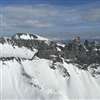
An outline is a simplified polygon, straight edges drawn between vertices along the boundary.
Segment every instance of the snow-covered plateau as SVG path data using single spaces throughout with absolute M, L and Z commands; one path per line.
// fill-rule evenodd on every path
M 77 56 L 72 53 L 74 52 L 70 50 L 70 55 L 66 56 L 69 51 L 66 51 L 66 44 L 58 44 L 49 40 L 50 39 L 43 38 L 39 36 L 26 33 L 22 34 L 21 32 L 21 34 L 17 34 L 14 36 L 10 38 L 0 38 L 0 100 L 100 100 L 100 61 L 98 57 L 99 56 L 100 56 L 98 52 L 95 57 L 96 61 L 89 56 L 86 54 L 85 56 L 85 49 L 83 50 L 82 48 L 83 55 L 82 53 L 78 55 Z M 86 56 L 86 57 L 89 61 L 84 61 L 84 64 L 82 58 Z M 93 55 L 94 53 L 98 51 L 94 51 L 93 50 Z M 38 39 L 33 39 L 36 38 Z M 80 58 L 81 60 L 78 59 Z

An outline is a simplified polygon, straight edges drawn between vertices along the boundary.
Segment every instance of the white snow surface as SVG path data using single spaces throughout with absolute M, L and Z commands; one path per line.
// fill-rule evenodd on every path
M 38 38 L 38 40 L 44 40 L 48 41 L 50 39 L 37 35 L 36 35 Z
M 32 51 L 29 49 L 25 47 L 21 47 L 15 46 L 14 47 L 10 44 L 6 43 L 4 44 L 0 44 L 0 57 L 15 57 L 24 58 L 28 58 L 28 59 L 32 58 L 37 51 L 35 48 L 34 51 Z
M 57 43 L 58 46 L 65 47 L 65 44 L 59 43 Z
M 1 100 L 100 100 L 100 81 L 96 81 L 99 80 L 100 80 L 100 79 L 95 79 L 94 76 L 93 78 L 89 72 L 82 70 L 79 69 L 71 64 L 68 64 L 64 62 L 63 66 L 67 69 L 71 76 L 70 75 L 70 79 L 66 79 L 56 70 L 51 69 L 49 66 L 51 62 L 51 61 L 44 59 L 37 59 L 37 58 L 31 61 L 27 60 L 23 61 L 22 59 L 21 63 L 19 63 L 15 60 L 5 61 L 0 61 L 0 87 L 1 85 L 0 92 Z

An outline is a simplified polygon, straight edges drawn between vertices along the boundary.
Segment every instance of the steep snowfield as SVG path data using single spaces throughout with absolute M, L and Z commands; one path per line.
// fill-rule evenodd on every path
M 29 57 L 29 59 L 32 58 L 37 51 L 35 48 L 34 51 L 32 51 L 29 49 L 28 48 L 15 46 L 14 47 L 10 44 L 6 43 L 4 44 L 0 44 L 0 57 L 13 57 L 26 58 L 28 59 Z
M 87 71 L 82 70 L 76 67 L 71 64 L 68 64 L 64 63 L 64 65 L 67 69 L 70 74 L 71 77 L 70 78 L 67 82 L 66 86 L 67 88 L 66 87 L 68 97 L 72 99 L 73 99 L 73 98 L 77 100 L 77 99 L 94 100 L 99 100 L 100 98 L 100 77 L 97 79 L 91 76 L 91 74 Z
M 98 79 L 93 78 L 89 72 L 82 70 L 81 70 L 74 66 L 70 64 L 64 63 L 64 67 L 67 68 L 67 69 L 71 76 L 70 75 L 70 79 L 67 80 L 66 78 L 62 77 L 62 75 L 56 70 L 52 70 L 50 67 L 50 65 L 51 61 L 45 59 L 41 59 L 35 58 L 35 59 L 31 61 L 27 60 L 22 60 L 19 64 L 16 60 L 4 61 L 5 62 L 0 61 L 0 84 L 1 88 L 0 91 L 1 99 L 4 100 L 27 100 L 76 100 L 80 99 L 85 100 L 99 100 L 100 98 L 100 85 L 99 81 L 97 82 Z
M 67 98 L 65 94 L 66 93 L 65 86 L 65 79 L 58 73 L 60 72 L 56 72 L 49 67 L 50 61 L 42 59 L 37 59 L 33 61 L 27 61 L 29 60 L 23 61 L 20 65 L 16 60 L 10 61 L 0 62 L 0 73 L 2 73 L 0 77 L 0 85 L 2 88 L 1 90 L 0 88 L 0 93 L 2 93 L 2 98 L 3 100 L 7 99 L 11 100 L 12 99 L 17 100 L 15 99 L 19 99 L 24 100 L 22 99 L 29 100 L 47 100 L 51 99 L 56 100 Z

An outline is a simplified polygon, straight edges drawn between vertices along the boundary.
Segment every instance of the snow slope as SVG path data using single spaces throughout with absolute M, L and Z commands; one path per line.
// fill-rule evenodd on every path
M 14 47 L 10 44 L 6 43 L 2 44 L 0 44 L 0 57 L 15 57 L 24 58 L 31 59 L 37 51 L 35 48 L 34 51 L 32 51 L 29 49 L 25 47 L 21 47 L 15 46 Z
M 68 73 L 69 71 L 71 78 L 70 76 L 70 80 L 68 80 L 66 86 L 67 94 L 70 99 L 74 99 L 78 100 L 76 99 L 91 100 L 99 100 L 100 98 L 100 77 L 97 79 L 91 76 L 91 75 L 88 71 L 82 70 L 76 67 L 71 64 L 64 63 L 64 66 L 68 69 Z
M 16 100 L 20 99 L 21 100 L 75 100 L 82 99 L 89 100 L 93 99 L 94 100 L 99 100 L 100 98 L 100 83 L 94 78 L 93 78 L 89 72 L 82 70 L 81 70 L 70 64 L 64 63 L 64 67 L 67 68 L 67 69 L 71 76 L 68 80 L 61 75 L 57 70 L 53 70 L 49 67 L 50 65 L 50 61 L 45 59 L 43 59 L 35 58 L 34 60 L 30 61 L 29 60 L 21 61 L 19 64 L 16 60 L 6 61 L 4 62 L 0 61 L 0 74 L 1 72 L 0 81 L 0 85 L 2 89 L 0 89 L 0 95 L 2 95 L 1 99 L 4 100 L 12 100 L 10 99 Z M 98 80 L 100 80 L 99 78 Z
M 42 59 L 37 59 L 33 61 L 25 60 L 27 61 L 22 61 L 22 63 L 20 64 L 15 60 L 12 61 L 0 62 L 0 66 L 3 66 L 1 67 L 0 68 L 0 73 L 2 73 L 1 76 L 0 81 L 2 88 L 1 90 L 0 88 L 0 93 L 2 93 L 2 99 L 5 100 L 5 99 L 9 100 L 13 99 L 14 100 L 19 99 L 24 100 L 22 99 L 31 100 L 42 100 L 40 99 L 47 100 L 51 100 L 51 99 L 55 100 L 60 100 L 64 98 L 65 88 L 64 90 L 65 82 L 64 84 L 65 79 L 57 72 L 53 71 L 49 66 L 50 61 Z

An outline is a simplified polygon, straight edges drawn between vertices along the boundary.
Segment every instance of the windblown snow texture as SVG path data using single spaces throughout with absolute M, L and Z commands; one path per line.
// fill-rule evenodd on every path
M 36 35 L 25 33 L 24 34 L 20 33 L 10 38 L 0 38 L 0 88 L 0 92 L 1 100 L 53 100 L 77 100 L 81 99 L 90 100 L 99 100 L 100 98 L 100 65 L 97 59 L 97 63 L 91 63 L 90 59 L 90 64 L 86 63 L 79 63 L 79 60 L 76 61 L 74 57 L 69 58 L 69 54 L 66 58 L 65 52 L 66 46 L 63 44 L 56 43 L 45 38 L 38 38 L 41 37 Z M 83 66 L 87 67 L 84 70 Z

